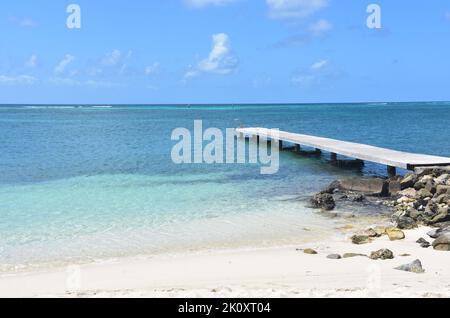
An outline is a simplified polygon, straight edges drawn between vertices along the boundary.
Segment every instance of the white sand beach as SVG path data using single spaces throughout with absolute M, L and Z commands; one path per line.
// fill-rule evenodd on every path
M 371 243 L 363 245 L 355 245 L 347 240 L 336 240 L 298 246 L 238 250 L 191 252 L 126 259 L 43 271 L 0 276 L 0 297 L 403 297 L 450 297 L 450 253 L 422 248 L 415 241 L 421 237 L 428 239 L 426 232 L 431 229 L 422 227 L 414 230 L 405 231 L 406 239 L 399 241 L 390 241 L 386 236 L 376 239 Z M 388 248 L 394 252 L 395 258 L 391 260 L 372 260 L 367 257 L 357 257 L 335 260 L 326 258 L 328 254 L 359 253 L 367 254 L 382 248 Z M 420 274 L 396 270 L 393 268 L 417 260 L 421 260 L 426 273 Z M 299 249 L 312 248 L 318 251 L 318 255 L 308 255 Z M 406 253 L 411 256 L 399 256 Z

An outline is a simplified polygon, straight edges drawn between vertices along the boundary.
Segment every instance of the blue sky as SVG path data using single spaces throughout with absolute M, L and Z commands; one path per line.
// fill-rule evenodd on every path
M 0 103 L 231 103 L 397 101 L 450 100 L 450 0 L 418 1 L 396 0 L 157 0 L 150 1 L 61 0 L 17 0 L 2 1 L 0 13 Z M 369 29 L 366 24 L 368 14 L 365 9 L 371 2 L 381 6 L 381 29 Z M 66 8 L 73 2 L 81 7 L 81 29 L 68 29 Z

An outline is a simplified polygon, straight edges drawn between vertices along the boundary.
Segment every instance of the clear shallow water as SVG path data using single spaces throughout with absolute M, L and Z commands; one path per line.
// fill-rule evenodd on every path
M 294 242 L 313 239 L 320 235 L 332 234 L 336 226 L 347 221 L 326 218 L 307 208 L 303 199 L 339 176 L 361 174 L 356 171 L 344 171 L 328 165 L 325 159 L 300 157 L 286 152 L 281 154 L 281 166 L 278 175 L 261 176 L 257 165 L 174 165 L 169 156 L 174 143 L 170 139 L 172 129 L 179 127 L 193 128 L 193 120 L 202 119 L 205 127 L 263 126 L 417 152 L 450 156 L 450 103 L 399 104 L 193 106 L 116 106 L 112 107 L 72 106 L 0 106 L 0 265 L 6 269 L 16 266 L 102 258 L 186 249 L 270 244 L 274 242 Z M 367 174 L 384 174 L 385 167 L 369 164 L 362 171 Z

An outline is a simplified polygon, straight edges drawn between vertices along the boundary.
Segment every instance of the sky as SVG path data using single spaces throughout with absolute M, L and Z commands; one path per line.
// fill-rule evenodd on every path
M 408 101 L 450 101 L 450 0 L 415 1 L 399 0 L 156 0 L 149 1 L 96 0 L 3 0 L 0 9 L 0 104 L 176 104 L 217 103 L 282 103 Z M 380 20 L 381 28 L 368 28 L 369 4 L 377 4 L 381 11 Z M 69 28 L 67 22 L 75 21 L 66 8 L 75 3 L 80 9 L 80 28 Z

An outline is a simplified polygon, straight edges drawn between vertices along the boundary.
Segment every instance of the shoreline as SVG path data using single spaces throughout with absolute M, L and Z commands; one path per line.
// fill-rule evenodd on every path
M 420 247 L 416 242 L 417 238 L 424 237 L 431 228 L 421 227 L 416 229 L 405 231 L 407 237 L 401 241 L 391 241 L 385 236 L 378 238 L 369 244 L 355 245 L 345 239 L 326 240 L 302 245 L 244 249 L 216 250 L 157 255 L 149 257 L 136 257 L 50 270 L 4 275 L 0 275 L 0 297 L 263 297 L 450 297 L 450 273 L 448 253 Z M 326 258 L 329 253 L 359 253 L 368 254 L 382 248 L 392 249 L 396 257 L 391 260 L 373 260 L 367 257 L 357 257 L 335 260 Z M 393 268 L 420 258 L 425 270 L 423 274 L 404 272 Z M 317 256 L 306 254 L 300 249 L 313 248 L 318 252 Z M 404 257 L 398 255 L 405 253 L 412 255 Z

